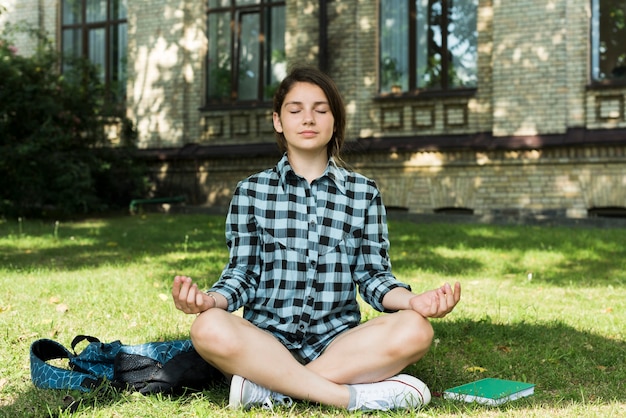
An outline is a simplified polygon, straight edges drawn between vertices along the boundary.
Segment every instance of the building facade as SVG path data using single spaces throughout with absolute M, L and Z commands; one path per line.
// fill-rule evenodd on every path
M 274 165 L 278 158 L 271 122 L 271 97 L 274 88 L 290 66 L 304 63 L 319 66 L 333 77 L 343 93 L 349 115 L 345 159 L 352 168 L 376 180 L 387 206 L 415 213 L 461 212 L 481 215 L 589 217 L 598 214 L 626 215 L 626 20 L 626 0 L 522 0 L 511 2 L 496 0 L 282 0 L 178 0 L 9 0 L 0 23 L 23 21 L 47 31 L 63 52 L 84 54 L 102 65 L 103 79 L 124 105 L 139 134 L 140 155 L 150 163 L 155 182 L 155 195 L 185 194 L 191 203 L 219 207 L 227 205 L 237 181 L 254 172 Z M 21 54 L 35 50 L 27 37 L 14 40 Z

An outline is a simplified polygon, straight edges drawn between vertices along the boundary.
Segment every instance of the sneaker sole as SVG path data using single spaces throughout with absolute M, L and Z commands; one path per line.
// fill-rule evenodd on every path
M 241 408 L 243 404 L 242 399 L 245 383 L 246 385 L 246 379 L 242 377 L 237 375 L 233 375 L 230 386 L 229 401 L 228 408 L 234 409 Z
M 425 383 L 418 379 L 413 376 L 405 374 L 401 374 L 384 380 L 387 381 L 398 382 L 403 384 L 413 389 L 418 393 L 421 398 L 421 404 L 411 405 L 414 407 L 419 407 L 427 405 L 431 400 L 431 394 L 428 388 Z

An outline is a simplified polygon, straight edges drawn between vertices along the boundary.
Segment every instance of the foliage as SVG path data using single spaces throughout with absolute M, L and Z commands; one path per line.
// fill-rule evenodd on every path
M 626 371 L 623 366 L 626 353 L 626 268 L 625 225 L 617 223 L 610 228 L 462 224 L 393 222 L 389 224 L 393 270 L 417 292 L 459 279 L 463 286 L 462 301 L 452 314 L 441 320 L 433 320 L 435 340 L 429 354 L 406 370 L 424 380 L 435 394 L 449 387 L 488 376 L 524 380 L 537 384 L 534 396 L 495 408 L 452 402 L 436 397 L 418 416 L 447 417 L 572 417 L 623 416 L 626 412 Z M 192 215 L 152 215 L 99 219 L 78 222 L 0 221 L 0 325 L 5 331 L 0 338 L 0 417 L 102 417 L 135 416 L 148 417 L 361 416 L 333 408 L 298 402 L 291 410 L 237 412 L 228 410 L 226 387 L 176 398 L 102 392 L 87 395 L 66 391 L 38 390 L 30 382 L 27 353 L 30 343 L 39 338 L 51 338 L 67 345 L 76 334 L 90 334 L 107 341 L 118 339 L 127 344 L 186 337 L 194 317 L 175 310 L 169 294 L 172 276 L 185 273 L 195 278 L 203 289 L 211 285 L 227 262 L 228 252 L 224 242 L 224 216 Z M 363 305 L 365 320 L 380 314 Z M 390 417 L 405 417 L 406 411 L 381 414 Z M 78 402 L 67 408 L 71 399 Z
M 98 78 L 96 68 L 85 59 L 65 57 L 61 71 L 61 58 L 42 34 L 32 31 L 38 38 L 38 51 L 30 57 L 21 56 L 10 42 L 10 31 L 1 35 L 0 43 L 0 214 L 18 215 L 31 214 L 42 215 L 46 210 L 65 214 L 86 213 L 124 203 L 141 187 L 141 173 L 132 162 L 129 148 L 112 149 L 104 129 L 108 109 L 104 89 Z M 119 178 L 126 179 L 118 183 Z

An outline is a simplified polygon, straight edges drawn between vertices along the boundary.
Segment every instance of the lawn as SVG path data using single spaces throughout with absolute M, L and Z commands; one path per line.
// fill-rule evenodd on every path
M 523 417 L 626 416 L 626 227 L 611 228 L 499 225 L 468 223 L 419 223 L 392 219 L 389 224 L 393 270 L 417 292 L 457 280 L 463 284 L 463 299 L 455 311 L 445 319 L 433 321 L 437 337 L 431 350 L 424 359 L 406 370 L 424 380 L 435 394 L 456 385 L 488 376 L 536 383 L 536 395 L 495 408 L 454 402 L 435 397 L 429 406 L 418 412 L 419 416 Z M 345 411 L 302 403 L 273 413 L 256 410 L 236 413 L 226 409 L 227 390 L 223 388 L 176 398 L 111 392 L 83 395 L 76 392 L 35 389 L 30 381 L 28 352 L 30 344 L 38 338 L 52 338 L 68 346 L 75 335 L 86 334 L 108 341 L 119 339 L 128 344 L 186 337 L 193 318 L 176 311 L 169 296 L 172 276 L 185 272 L 207 287 L 217 278 L 228 257 L 223 236 L 224 216 L 147 214 L 67 222 L 47 222 L 36 220 L 0 220 L 0 329 L 4 329 L 0 338 L 0 416 L 151 417 L 261 416 L 350 416 Z M 68 399 L 83 400 L 73 414 L 63 408 Z M 364 305 L 365 320 L 379 314 Z M 402 412 L 381 415 L 404 416 Z

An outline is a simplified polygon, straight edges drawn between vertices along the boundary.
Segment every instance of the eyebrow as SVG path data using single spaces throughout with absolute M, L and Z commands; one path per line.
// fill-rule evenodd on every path
M 289 105 L 303 105 L 303 102 L 299 101 L 288 101 L 290 102 L 286 102 L 283 104 L 284 106 Z M 329 105 L 329 102 L 327 101 L 318 101 L 313 103 L 314 106 L 321 105 Z

